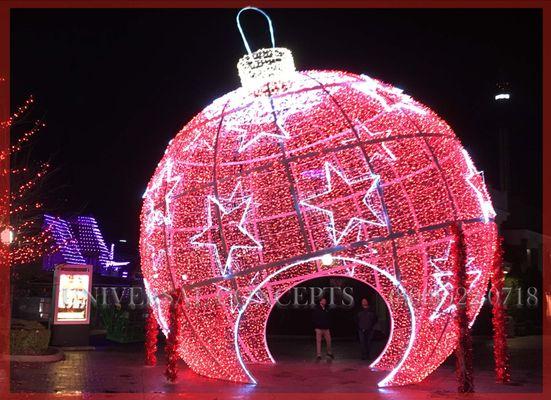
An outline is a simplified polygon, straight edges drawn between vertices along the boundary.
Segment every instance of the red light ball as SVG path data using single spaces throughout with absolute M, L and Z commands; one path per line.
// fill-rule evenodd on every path
M 168 333 L 170 292 L 183 287 L 184 298 L 183 314 L 178 316 L 182 334 L 179 355 L 193 370 L 202 375 L 239 382 L 255 382 L 249 363 L 274 361 L 265 341 L 266 320 L 277 298 L 290 288 L 310 278 L 325 276 L 349 276 L 371 285 L 385 299 L 392 317 L 391 335 L 382 355 L 371 365 L 390 371 L 380 386 L 409 384 L 420 381 L 441 364 L 455 347 L 456 338 L 453 276 L 452 225 L 460 221 L 467 245 L 468 313 L 471 323 L 478 313 L 487 285 L 493 258 L 496 233 L 495 214 L 481 173 L 477 170 L 452 129 L 430 109 L 391 86 L 367 77 L 339 71 L 288 72 L 283 78 L 260 81 L 256 86 L 247 85 L 219 98 L 193 118 L 171 141 L 146 190 L 141 219 L 141 261 L 146 287 L 162 329 Z M 323 255 L 332 255 L 332 263 L 322 262 Z

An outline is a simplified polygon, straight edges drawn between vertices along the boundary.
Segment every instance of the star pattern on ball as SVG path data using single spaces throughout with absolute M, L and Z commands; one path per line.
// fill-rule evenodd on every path
M 260 272 L 256 272 L 250 279 L 248 284 L 253 294 L 250 300 L 251 303 L 264 304 L 268 300 L 266 294 L 261 290 L 256 290 L 258 285 L 262 281 Z
M 475 260 L 475 257 L 468 257 L 467 261 L 465 266 L 467 275 L 472 275 L 474 276 L 471 281 L 469 285 L 469 290 L 476 286 L 477 282 L 481 278 L 482 274 L 482 270 L 480 268 L 473 264 Z
M 365 124 L 358 119 L 356 119 L 356 123 L 355 127 L 358 132 L 363 131 L 367 133 L 370 137 L 375 138 L 381 137 L 382 138 L 389 138 L 391 135 L 391 130 L 389 129 L 382 131 L 374 132 L 369 129 Z M 397 161 L 396 155 L 388 148 L 387 144 L 383 141 L 379 144 L 383 151 L 378 151 L 374 152 L 372 158 L 378 158 L 385 159 L 391 162 Z
M 453 284 L 450 279 L 453 279 L 453 271 L 444 269 L 448 261 L 453 240 L 450 240 L 444 253 L 441 257 L 429 258 L 429 264 L 433 267 L 435 271 L 432 275 L 437 283 L 437 290 L 430 293 L 434 297 L 440 297 L 438 305 L 428 319 L 432 322 L 443 314 L 448 313 L 454 310 L 454 304 L 450 305 L 442 310 L 443 307 L 451 296 L 450 291 L 453 291 Z
M 323 192 L 302 200 L 299 204 L 312 210 L 324 213 L 329 219 L 328 230 L 335 246 L 340 244 L 345 237 L 356 231 L 356 241 L 359 241 L 361 236 L 361 224 L 367 224 L 377 226 L 387 226 L 386 220 L 379 197 L 378 188 L 380 176 L 373 173 L 366 174 L 355 179 L 349 179 L 330 162 L 325 162 L 324 167 L 326 182 L 326 190 Z M 338 218 L 335 218 L 336 209 L 335 204 L 344 201 L 354 201 L 353 196 L 346 199 L 336 202 L 333 193 L 334 190 L 340 191 L 344 188 L 348 191 L 352 185 L 361 184 L 365 185 L 367 182 L 368 188 L 362 198 L 361 204 L 368 210 L 372 217 L 371 219 L 354 216 L 348 219 L 344 225 L 337 226 Z
M 487 191 L 485 188 L 485 180 L 483 171 L 478 171 L 466 150 L 462 149 L 462 153 L 467 166 L 468 171 L 465 177 L 468 184 L 474 192 L 481 209 L 482 217 L 485 223 L 486 223 L 492 218 L 496 216 L 496 214 Z
M 223 293 L 228 297 L 230 314 L 235 314 L 235 313 L 239 308 L 241 303 L 239 294 L 237 291 L 222 285 L 216 285 L 217 289 L 217 295 L 219 295 Z
M 255 131 L 248 130 L 241 128 L 232 128 L 236 131 L 240 132 L 238 135 L 238 139 L 240 143 L 238 150 L 239 153 L 243 152 L 256 143 L 265 137 L 275 139 L 278 141 L 283 140 L 291 138 L 290 137 L 289 133 L 285 130 L 282 124 L 277 117 L 274 122 L 273 126 L 271 130 L 265 129 L 261 129 L 255 132 Z
M 164 167 L 148 189 L 144 193 L 143 197 L 147 206 L 148 212 L 145 221 L 145 230 L 148 236 L 152 234 L 157 226 L 172 226 L 172 215 L 170 209 L 171 200 L 176 189 L 181 180 L 180 175 L 172 175 L 173 169 L 173 161 L 169 158 L 165 163 Z M 162 202 L 157 202 L 155 197 L 160 189 L 161 191 L 164 183 L 166 186 Z
M 195 134 L 188 144 L 183 147 L 183 151 L 189 152 L 191 153 L 199 149 L 205 148 L 209 150 L 214 150 L 214 137 L 209 139 L 205 138 L 206 134 L 203 130 L 196 130 Z
M 274 139 L 277 141 L 285 140 L 290 138 L 290 134 L 284 127 L 286 118 L 289 115 L 290 109 L 282 104 L 278 107 L 270 96 L 262 96 L 257 98 L 250 106 L 248 117 L 256 121 L 255 128 L 251 129 L 249 118 L 235 118 L 231 115 L 225 119 L 223 130 L 235 136 L 238 144 L 237 150 L 240 154 L 245 151 L 262 140 L 268 138 Z
M 385 90 L 380 83 L 366 75 L 360 75 L 362 79 L 361 81 L 352 83 L 351 86 L 374 99 L 382 106 L 385 112 L 392 112 L 390 111 L 405 109 L 418 114 L 426 114 L 426 111 L 414 104 L 412 99 L 410 96 L 403 94 L 402 89 L 394 88 L 386 91 L 390 94 L 399 98 L 400 100 L 390 105 L 386 97 L 380 94 L 380 92 Z
M 453 271 L 444 269 L 448 260 L 453 239 L 448 244 L 447 248 L 442 257 L 434 258 L 429 258 L 429 263 L 436 271 L 431 275 L 435 278 L 438 288 L 430 294 L 434 297 L 440 297 L 439 303 L 434 311 L 429 318 L 430 321 L 433 321 L 442 315 L 454 311 L 457 307 L 453 304 L 452 304 L 443 309 L 442 309 L 448 300 L 453 300 L 453 292 L 454 286 L 451 280 L 454 275 Z M 481 277 L 482 273 L 481 269 L 473 265 L 475 258 L 473 257 L 468 257 L 465 266 L 466 274 L 475 276 L 473 277 L 469 285 L 468 291 L 470 291 L 476 284 Z
M 159 324 L 164 334 L 167 335 L 170 331 L 168 323 L 163 313 L 159 296 L 152 296 L 151 286 L 148 280 L 144 278 L 143 280 L 144 286 L 148 299 L 148 303 L 156 312 Z
M 234 254 L 239 250 L 258 249 L 262 249 L 261 245 L 247 229 L 245 226 L 247 217 L 252 203 L 252 196 L 246 196 L 238 197 L 238 193 L 241 192 L 242 186 L 240 180 L 228 198 L 217 198 L 211 195 L 207 196 L 206 206 L 207 224 L 201 232 L 191 238 L 191 244 L 210 248 L 213 251 L 214 259 L 220 272 L 224 277 L 231 273 Z M 219 210 L 220 220 L 220 225 L 213 220 L 213 206 Z M 213 240 L 215 236 L 220 236 L 221 240 Z
M 356 271 L 355 270 L 355 264 L 350 264 L 346 263 L 345 268 L 345 274 L 350 277 L 354 277 Z
M 156 250 L 154 246 L 147 244 L 148 248 L 150 252 L 150 263 L 153 273 L 153 278 L 157 279 L 159 276 L 159 271 L 161 271 L 163 266 L 166 261 L 166 251 L 163 249 Z

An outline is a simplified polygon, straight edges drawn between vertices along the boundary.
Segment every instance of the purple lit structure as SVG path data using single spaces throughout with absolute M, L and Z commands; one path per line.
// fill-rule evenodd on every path
M 90 216 L 77 216 L 66 220 L 61 218 L 48 215 L 44 215 L 44 228 L 49 230 L 56 247 L 56 251 L 45 256 L 43 262 L 43 268 L 46 270 L 53 270 L 57 264 L 86 264 L 93 265 L 95 273 L 98 273 L 103 276 L 111 276 L 124 278 L 128 277 L 128 266 L 129 262 L 114 261 L 114 243 L 108 248 L 95 218 Z

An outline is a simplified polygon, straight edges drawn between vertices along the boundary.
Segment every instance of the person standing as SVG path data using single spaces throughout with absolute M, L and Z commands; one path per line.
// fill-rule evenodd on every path
M 361 303 L 361 310 L 357 313 L 356 318 L 361 349 L 361 356 L 362 360 L 367 360 L 370 356 L 370 347 L 375 325 L 377 322 L 377 316 L 370 306 L 369 302 L 366 298 L 362 298 Z
M 331 342 L 331 335 L 330 331 L 331 325 L 330 312 L 327 306 L 327 298 L 321 298 L 318 305 L 314 309 L 312 317 L 312 322 L 314 327 L 316 339 L 316 362 L 321 361 L 321 356 L 322 338 L 325 339 L 328 359 L 332 360 L 334 357 L 332 353 Z

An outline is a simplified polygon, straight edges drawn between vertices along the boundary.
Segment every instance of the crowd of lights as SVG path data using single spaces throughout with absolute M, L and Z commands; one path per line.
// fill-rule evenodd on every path
M 391 333 L 387 346 L 371 366 L 390 371 L 379 386 L 402 385 L 421 381 L 447 358 L 457 343 L 452 275 L 457 256 L 449 250 L 454 237 L 450 226 L 460 223 L 465 237 L 469 322 L 474 321 L 489 281 L 496 238 L 495 214 L 483 179 L 451 128 L 434 112 L 393 87 L 371 78 L 338 71 L 294 71 L 294 64 L 283 54 L 274 62 L 276 49 L 261 49 L 238 63 L 243 86 L 216 100 L 184 126 L 169 145 L 146 190 L 142 210 L 140 248 L 142 268 L 154 312 L 165 335 L 169 332 L 170 297 L 166 295 L 180 289 L 184 298 L 177 321 L 181 337 L 178 343 L 179 356 L 196 372 L 209 377 L 241 382 L 256 382 L 248 365 L 274 361 L 266 342 L 266 322 L 277 297 L 302 281 L 323 276 L 348 276 L 372 286 L 384 299 L 391 313 Z

